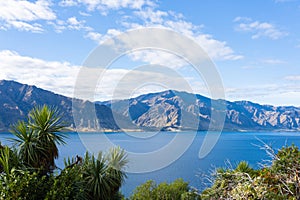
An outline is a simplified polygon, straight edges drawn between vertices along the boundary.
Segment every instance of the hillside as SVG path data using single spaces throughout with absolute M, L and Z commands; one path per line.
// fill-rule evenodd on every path
M 0 131 L 8 131 L 11 125 L 15 123 L 19 120 L 24 120 L 27 116 L 29 111 L 36 105 L 42 105 L 46 104 L 50 106 L 54 106 L 58 108 L 63 114 L 63 120 L 67 123 L 70 128 L 74 128 L 75 126 L 73 118 L 72 107 L 72 99 L 61 95 L 32 86 L 11 81 L 2 80 L 0 83 Z M 103 129 L 119 130 L 118 126 L 115 122 L 113 118 L 113 114 L 110 109 L 103 105 L 99 105 L 88 101 L 76 100 L 74 112 L 77 113 L 78 119 L 78 130 L 83 130 L 92 131 L 100 127 Z M 97 111 L 98 120 L 92 120 L 85 114 L 86 108 L 94 106 Z M 125 122 L 129 124 L 128 127 L 132 126 L 131 122 Z M 122 119 L 122 116 L 118 117 Z M 95 121 L 99 123 L 95 124 Z M 119 116 L 115 114 L 114 115 Z
M 63 113 L 64 119 L 71 129 L 75 127 L 73 116 L 73 112 L 76 114 L 76 125 L 77 130 L 94 131 L 101 129 L 106 130 L 120 131 L 121 129 L 132 130 L 201 130 L 207 130 L 211 120 L 211 106 L 214 105 L 213 109 L 218 113 L 225 112 L 225 119 L 224 130 L 234 131 L 249 130 L 288 130 L 295 131 L 300 130 L 300 108 L 294 107 L 278 107 L 266 105 L 261 105 L 246 101 L 231 102 L 223 100 L 212 100 L 204 96 L 187 93 L 168 90 L 163 92 L 146 94 L 126 100 L 111 101 L 94 103 L 89 101 L 75 100 L 74 108 L 72 113 L 72 98 L 67 97 L 32 86 L 11 81 L 2 80 L 0 83 L 0 131 L 7 131 L 12 124 L 19 120 L 25 119 L 29 111 L 36 105 L 41 105 L 45 104 L 58 107 Z M 91 118 L 90 108 L 95 108 L 96 112 L 96 119 Z M 212 121 L 211 129 L 218 125 L 218 121 Z M 222 107 L 226 109 L 218 109 Z
M 231 102 L 223 100 L 212 100 L 206 97 L 200 95 L 196 95 L 188 93 L 168 90 L 163 92 L 143 95 L 132 99 L 109 102 L 104 102 L 101 104 L 112 108 L 113 111 L 129 118 L 135 124 L 140 127 L 155 128 L 159 129 L 174 130 L 174 129 L 187 130 L 194 129 L 195 127 L 199 130 L 207 130 L 209 124 L 211 120 L 211 112 L 212 104 L 217 114 L 218 113 L 225 112 L 225 119 L 224 130 L 232 131 L 251 130 L 299 130 L 300 122 L 300 108 L 294 107 L 286 107 L 282 106 L 278 107 L 267 105 L 261 105 L 247 101 L 243 101 Z M 214 125 L 210 127 L 214 129 Z M 217 124 L 219 122 L 213 122 Z

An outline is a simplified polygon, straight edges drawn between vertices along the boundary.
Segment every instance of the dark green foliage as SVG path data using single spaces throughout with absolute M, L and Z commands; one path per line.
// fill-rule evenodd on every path
M 57 176 L 56 176 L 52 185 L 47 194 L 45 199 L 50 200 L 55 200 L 82 199 L 87 199 L 87 197 L 85 193 L 85 188 L 86 186 L 83 181 L 81 166 L 77 165 L 68 168 L 66 168 Z
M 1 143 L 0 145 L 0 173 L 3 172 L 9 174 L 12 169 L 12 168 L 16 168 L 21 167 L 21 165 L 20 160 L 16 151 L 9 148 L 10 147 L 5 146 L 1 146 Z
M 130 198 L 132 200 L 141 200 L 139 199 L 148 200 L 196 200 L 200 199 L 200 197 L 196 190 L 190 190 L 190 189 L 187 182 L 185 182 L 181 179 L 178 179 L 173 182 L 169 184 L 165 182 L 161 183 L 157 185 L 154 181 L 150 180 L 136 188 L 133 194 Z
M 41 175 L 35 172 L 32 173 L 28 171 L 12 169 L 8 174 L 0 174 L 0 199 L 11 200 L 37 200 L 44 199 L 46 192 L 51 186 L 53 181 L 53 177 L 49 176 Z
M 44 173 L 51 172 L 55 167 L 55 160 L 59 154 L 57 145 L 61 144 L 65 144 L 65 136 L 61 132 L 65 127 L 63 122 L 61 121 L 62 117 L 56 108 L 50 108 L 45 105 L 44 106 L 35 108 L 29 112 L 29 117 L 27 122 L 20 121 L 13 126 L 10 133 L 15 134 L 16 138 L 11 139 L 14 143 L 16 149 L 18 149 L 18 153 L 24 165 L 37 169 Z
M 44 199 L 51 200 L 64 199 L 111 200 L 123 199 L 123 196 L 118 192 L 126 176 L 123 170 L 127 162 L 125 152 L 119 148 L 114 148 L 105 156 L 100 152 L 97 158 L 87 153 L 84 158 L 78 162 L 74 159 L 70 159 L 66 163 L 66 167 L 61 171 L 59 175 L 44 175 L 30 168 L 23 167 L 16 170 L 16 166 L 10 167 L 10 161 L 6 162 L 8 167 L 9 168 L 4 167 L 4 173 L 0 174 L 0 181 L 3 185 L 0 185 L 0 199 Z M 0 158 L 0 163 L 4 160 L 9 157 L 7 152 L 11 152 L 9 148 L 5 147 L 2 151 L 5 153 Z M 117 164 L 118 168 L 112 165 L 110 165 L 113 163 Z
M 191 189 L 191 190 L 182 194 L 181 195 L 181 200 L 201 200 L 201 197 L 199 193 L 196 189 Z
M 74 165 L 76 163 L 75 159 L 69 159 L 65 162 L 66 166 L 59 176 L 55 177 L 54 183 L 51 188 L 47 195 L 47 199 L 75 199 L 108 200 L 121 199 L 119 192 L 121 185 L 125 178 L 125 173 L 123 169 L 127 162 L 125 152 L 119 148 L 114 148 L 105 156 L 100 152 L 97 158 L 87 153 L 86 154 L 83 160 Z M 118 159 L 113 161 L 111 159 L 113 151 Z M 111 165 L 111 162 L 118 164 L 119 168 L 115 168 L 115 167 Z
M 130 198 L 131 200 L 135 200 L 142 199 L 149 200 L 155 197 L 154 190 L 157 187 L 154 181 L 152 180 L 148 180 L 147 182 L 139 186 L 135 189 L 133 194 Z
M 283 147 L 280 151 L 279 150 L 273 161 L 272 170 L 276 172 L 285 173 L 287 173 L 292 170 L 300 170 L 300 152 L 298 148 L 294 145 L 290 146 Z
M 213 186 L 203 191 L 201 195 L 203 199 L 283 199 L 300 199 L 300 153 L 298 147 L 293 145 L 291 146 L 287 146 L 280 149 L 277 154 L 273 153 L 272 157 L 273 157 L 272 165 L 258 170 L 255 170 L 249 167 L 246 162 L 241 162 L 234 170 L 226 169 L 217 169 Z
M 93 154 L 91 157 L 89 154 L 86 154 L 83 165 L 83 179 L 86 185 L 88 185 L 87 192 L 91 199 L 101 199 L 106 200 L 115 199 L 118 195 L 119 190 L 126 176 L 125 172 L 123 170 L 127 163 L 127 160 L 125 152 L 119 148 L 114 148 L 105 156 L 100 152 L 96 159 Z
M 87 153 L 84 158 L 77 156 L 76 160 L 72 158 L 65 162 L 65 168 L 58 174 L 52 174 L 55 167 L 55 159 L 59 156 L 57 144 L 64 144 L 65 136 L 60 132 L 64 129 L 64 125 L 61 120 L 61 116 L 56 109 L 44 106 L 42 107 L 37 107 L 30 112 L 28 122 L 20 121 L 12 127 L 11 132 L 17 137 L 12 139 L 14 145 L 12 149 L 6 146 L 0 146 L 0 199 L 28 199 L 33 200 L 37 199 L 58 200 L 73 199 L 108 200 L 115 200 L 123 198 L 119 190 L 126 177 L 124 169 L 128 161 L 125 152 L 119 148 L 113 148 L 104 156 L 101 151 L 96 157 Z

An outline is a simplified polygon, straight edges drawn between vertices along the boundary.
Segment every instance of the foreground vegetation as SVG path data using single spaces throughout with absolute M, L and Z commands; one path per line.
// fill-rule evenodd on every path
M 214 175 L 214 185 L 202 192 L 201 197 L 204 199 L 283 199 L 281 200 L 290 199 L 300 199 L 300 153 L 299 148 L 293 145 L 291 146 L 287 146 L 280 149 L 277 154 L 270 148 L 268 152 L 273 158 L 271 166 L 256 170 L 250 167 L 246 162 L 242 162 L 234 169 L 218 169 Z
M 76 156 L 76 158 L 70 158 L 65 161 L 65 168 L 60 171 L 56 169 L 55 160 L 59 155 L 57 145 L 61 144 L 65 144 L 65 137 L 61 132 L 65 127 L 60 114 L 56 109 L 45 106 L 35 108 L 29 114 L 27 122 L 21 121 L 14 125 L 11 131 L 17 138 L 10 139 L 15 143 L 12 148 L 5 146 L 1 146 L 0 151 L 0 199 L 28 199 L 32 200 L 37 199 L 39 200 L 44 199 L 102 199 L 120 199 L 119 194 L 119 190 L 126 176 L 123 170 L 127 162 L 126 156 L 123 150 L 116 148 L 112 149 L 105 155 L 100 152 L 96 157 L 87 153 L 83 158 Z
M 65 168 L 58 170 L 55 164 L 55 160 L 59 155 L 57 145 L 65 144 L 65 137 L 61 132 L 65 127 L 60 114 L 56 109 L 45 106 L 33 109 L 30 113 L 27 121 L 20 121 L 13 126 L 11 131 L 16 137 L 10 140 L 15 144 L 11 147 L 0 145 L 0 199 L 96 199 L 103 200 L 126 199 L 118 192 L 126 177 L 124 169 L 127 163 L 126 154 L 119 148 L 111 149 L 106 155 L 101 152 L 96 156 L 86 153 L 83 158 L 79 156 L 65 159 Z M 272 156 L 270 164 L 259 169 L 253 169 L 244 161 L 239 163 L 236 168 L 228 169 L 220 168 L 211 176 L 212 186 L 201 192 L 191 188 L 187 182 L 178 179 L 171 183 L 164 183 L 156 184 L 152 179 L 137 187 L 129 198 L 131 200 L 188 200 L 213 199 L 300 199 L 300 153 L 299 148 L 293 145 L 281 148 L 277 153 L 266 145 L 267 153 Z

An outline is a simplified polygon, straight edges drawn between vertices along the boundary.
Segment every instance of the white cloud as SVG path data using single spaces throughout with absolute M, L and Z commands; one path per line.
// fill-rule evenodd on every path
M 102 40 L 103 35 L 99 33 L 91 31 L 92 32 L 88 32 L 85 37 L 90 39 L 100 44 Z
M 71 17 L 67 19 L 67 27 L 70 29 L 76 30 L 80 30 L 83 29 L 88 31 L 92 30 L 92 28 L 85 25 L 86 21 L 85 23 L 85 20 L 82 20 L 78 21 L 76 17 Z
M 38 20 L 52 20 L 56 18 L 56 16 L 54 12 L 49 8 L 50 4 L 48 1 L 42 0 L 36 1 L 35 3 L 27 1 L 8 0 L 10 1 L 1 1 L 0 4 L 0 18 L 8 21 L 11 20 L 29 21 Z
M 55 31 L 58 33 L 60 33 L 65 30 L 80 30 L 91 31 L 94 29 L 89 26 L 86 25 L 86 21 L 84 20 L 79 20 L 74 16 L 73 16 L 64 21 L 62 20 L 57 20 L 49 22 L 47 23 L 53 26 Z
M 51 10 L 49 1 L 43 0 L 39 0 L 35 2 L 25 1 L 10 0 L 8 1 L 0 1 L 0 20 L 1 26 L 7 29 L 13 27 L 19 30 L 23 31 L 42 32 L 42 28 L 40 24 L 35 23 L 31 24 L 31 22 L 39 20 L 52 20 L 56 19 L 56 14 Z
M 111 10 L 118 10 L 124 8 L 138 10 L 145 6 L 149 6 L 152 7 L 157 6 L 155 2 L 151 0 L 64 0 L 60 2 L 61 7 L 62 6 L 75 6 L 81 4 L 85 6 L 86 6 L 89 11 L 99 10 L 100 11 L 102 15 L 107 15 L 110 9 Z
M 300 75 L 290 75 L 292 76 L 288 76 L 284 77 L 285 80 L 294 81 L 300 81 Z
M 81 16 L 85 16 L 86 17 L 91 16 L 91 14 L 85 12 L 79 11 L 79 13 Z
M 136 16 L 137 16 L 145 22 L 147 23 L 154 24 L 158 23 L 159 24 L 163 23 L 163 17 L 170 15 L 166 12 L 158 10 L 154 11 L 153 9 L 148 7 L 149 8 L 147 8 L 143 10 L 136 11 L 134 12 Z
M 241 68 L 246 70 L 255 69 L 259 69 L 263 68 L 260 66 L 248 65 L 244 65 L 246 66 L 241 66 Z
M 178 74 L 174 71 L 166 68 L 162 68 L 154 65 L 150 67 L 146 66 L 131 70 L 119 69 L 111 69 L 105 71 L 102 79 L 98 83 L 96 91 L 96 98 L 99 97 L 98 99 L 104 96 L 108 99 L 122 99 L 129 98 L 143 94 L 153 92 L 163 91 L 165 90 L 172 89 L 180 91 L 187 91 L 192 92 L 193 88 L 189 81 L 189 79 Z
M 252 21 L 252 19 L 248 17 L 243 17 L 240 16 L 236 17 L 233 21 L 233 22 L 246 21 Z
M 119 30 L 115 29 L 108 29 L 106 33 L 106 34 L 103 35 L 97 32 L 91 31 L 86 34 L 85 37 L 90 39 L 98 43 L 99 44 L 100 44 L 108 39 L 112 38 L 120 34 L 121 33 L 123 33 Z
M 226 42 L 217 40 L 212 37 L 214 36 L 207 34 L 199 34 L 194 36 L 199 45 L 203 48 L 212 59 L 223 60 L 238 60 L 243 58 L 243 56 L 241 55 L 235 54 L 235 52 L 228 46 Z
M 13 80 L 23 83 L 33 85 L 60 94 L 71 97 L 73 97 L 75 84 L 78 79 L 78 74 L 82 67 L 70 64 L 69 62 L 48 61 L 36 58 L 21 55 L 16 52 L 8 50 L 0 51 L 0 79 Z M 135 92 L 135 95 L 142 94 L 143 92 L 160 91 L 171 88 L 185 90 L 186 88 L 186 80 L 182 77 L 174 73 L 167 72 L 163 70 L 150 70 L 153 68 L 127 70 L 129 69 L 106 69 L 105 71 L 98 68 L 89 68 L 89 69 L 93 75 L 98 73 L 99 72 L 104 73 L 101 80 L 97 86 L 96 89 L 89 85 L 84 86 L 84 92 L 91 92 L 95 96 L 96 100 L 109 100 L 112 98 L 120 98 L 132 93 Z M 93 96 L 89 96 L 86 98 L 93 100 Z M 157 85 L 163 86 L 166 85 L 166 87 L 159 87 L 157 90 Z M 141 88 L 145 86 L 148 86 L 146 90 Z M 76 97 L 84 97 L 84 93 L 79 96 Z M 87 80 L 94 76 L 88 76 Z M 136 89 L 141 89 L 138 93 Z M 96 81 L 101 77 L 97 77 Z M 97 73 L 96 72 L 92 70 L 97 70 Z
M 223 42 L 213 39 L 211 35 L 205 34 L 195 34 L 189 29 L 185 29 L 183 24 L 181 28 L 181 33 L 186 36 L 192 38 L 196 43 L 200 45 L 203 49 L 211 58 L 219 60 L 235 60 L 244 58 L 240 55 L 236 55 L 232 49 L 227 46 L 226 42 Z M 167 52 L 155 49 L 153 50 L 141 50 L 135 51 L 128 55 L 133 61 L 142 61 L 146 63 L 153 64 L 162 65 L 178 69 L 185 66 L 189 65 L 187 61 L 177 55 Z M 114 29 L 109 29 L 105 35 L 95 32 L 90 32 L 85 36 L 95 41 L 100 44 L 108 39 L 120 34 L 121 31 Z M 160 46 L 174 45 L 173 48 L 179 48 L 180 45 L 176 43 L 172 44 L 171 45 L 168 37 L 161 36 L 161 37 L 157 39 L 156 43 L 162 45 Z M 148 35 L 146 35 L 139 39 L 142 40 L 146 43 L 148 39 Z M 128 41 L 123 41 L 127 48 L 131 49 L 131 44 L 128 43 Z M 190 52 L 190 56 L 192 57 L 196 55 L 195 52 Z M 188 49 L 188 46 L 181 46 L 185 49 Z M 138 41 L 134 40 L 133 43 L 135 43 Z M 187 26 L 191 26 L 191 24 L 187 24 Z M 189 43 L 184 45 L 190 45 Z M 180 52 L 180 48 L 178 51 Z
M 228 46 L 226 42 L 214 39 L 212 35 L 201 33 L 201 29 L 204 25 L 196 25 L 183 19 L 185 17 L 181 14 L 170 11 L 155 10 L 156 2 L 149 0 L 138 0 L 134 1 L 130 0 L 63 0 L 59 2 L 59 5 L 64 6 L 69 6 L 86 5 L 91 11 L 96 9 L 106 11 L 113 9 L 129 8 L 137 11 L 133 11 L 134 17 L 122 18 L 126 19 L 121 23 L 122 27 L 118 29 L 112 28 L 107 30 L 106 33 L 99 33 L 89 26 L 87 25 L 85 20 L 81 20 L 74 16 L 70 17 L 65 20 L 57 19 L 56 15 L 50 8 L 51 4 L 46 0 L 39 0 L 35 2 L 10 0 L 12 1 L 0 1 L 0 19 L 2 19 L 3 24 L 0 23 L 0 30 L 6 30 L 13 27 L 21 31 L 44 32 L 43 27 L 40 23 L 36 23 L 37 20 L 46 20 L 48 25 L 52 25 L 58 34 L 65 30 L 85 30 L 85 37 L 100 43 L 107 39 L 115 36 L 128 29 L 143 27 L 156 27 L 169 28 L 176 31 L 197 41 L 213 59 L 226 60 L 232 60 L 241 59 L 243 56 L 238 55 Z M 146 56 L 145 53 L 138 54 L 147 61 L 152 60 L 151 55 L 155 58 L 156 56 L 153 52 Z M 87 13 L 80 12 L 80 15 L 87 17 Z M 163 60 L 171 58 L 165 54 Z M 137 19 L 137 22 L 132 22 Z
M 129 8 L 134 9 L 141 9 L 142 7 L 143 6 L 148 5 L 146 6 L 151 6 L 155 4 L 151 1 L 147 0 L 101 0 L 99 4 L 98 2 L 98 5 L 101 9 L 101 7 L 111 9 Z M 90 0 L 82 0 L 85 1 L 87 3 L 94 2 L 96 1 Z
M 160 11 L 154 11 L 151 9 L 147 9 L 145 10 L 136 12 L 137 16 L 142 16 L 142 18 L 145 22 L 140 26 L 159 27 L 168 28 L 175 31 L 180 33 L 196 41 L 207 53 L 212 59 L 223 60 L 235 60 L 243 58 L 243 56 L 235 54 L 233 50 L 228 46 L 226 42 L 217 40 L 213 38 L 213 36 L 209 34 L 205 34 L 201 32 L 202 25 L 196 25 L 183 19 L 184 18 L 182 14 L 177 14 L 171 11 L 166 12 Z M 137 26 L 133 22 L 133 26 Z
M 78 5 L 78 2 L 74 0 L 61 0 L 63 1 L 59 2 L 59 5 L 63 7 L 69 7 Z
M 111 28 L 104 32 L 98 32 L 90 27 L 86 26 L 84 20 L 79 20 L 73 16 L 65 21 L 59 20 L 48 22 L 50 24 L 55 28 L 56 32 L 61 32 L 67 29 L 79 30 L 84 29 L 86 32 L 85 37 L 95 41 L 99 44 L 106 40 L 119 34 L 129 29 L 148 27 L 158 27 L 171 29 L 196 41 L 208 54 L 212 59 L 221 60 L 236 60 L 241 59 L 244 57 L 234 52 L 234 51 L 226 42 L 215 39 L 211 34 L 202 33 L 203 24 L 196 25 L 188 21 L 184 20 L 184 16 L 180 13 L 177 13 L 173 11 L 163 11 L 154 8 L 158 5 L 153 1 L 147 0 L 139 0 L 135 1 L 129 0 L 70 0 L 65 0 L 60 2 L 67 6 L 80 5 L 85 5 L 90 10 L 103 10 L 108 12 L 111 9 L 115 9 L 127 8 L 134 9 L 133 16 L 122 16 L 119 22 L 120 26 L 117 28 Z M 171 59 L 170 55 L 162 53 L 158 58 L 156 53 L 149 51 L 149 56 L 144 53 L 136 53 L 133 58 L 137 60 L 139 55 L 141 60 L 148 62 L 152 60 L 157 60 L 161 59 L 161 63 L 165 63 L 166 60 Z M 173 57 L 174 61 L 174 67 L 183 62 L 176 61 L 176 57 Z M 86 16 L 86 12 L 82 15 Z
M 287 64 L 287 62 L 283 60 L 278 59 L 274 59 L 270 58 L 268 59 L 263 59 L 253 63 L 250 65 L 245 65 L 240 67 L 243 69 L 249 70 L 254 69 L 261 69 L 270 68 L 272 70 L 270 67 L 276 67 L 281 66 L 285 64 Z
M 87 91 L 92 91 L 96 100 L 108 100 L 112 98 L 127 98 L 131 95 L 135 96 L 145 93 L 165 90 L 170 89 L 183 90 L 191 92 L 205 93 L 205 86 L 198 80 L 192 78 L 179 75 L 172 75 L 169 71 L 157 70 L 153 70 L 150 68 L 136 69 L 131 70 L 125 69 L 106 69 L 102 78 L 95 89 L 88 86 L 84 88 Z M 16 52 L 7 50 L 0 51 L 0 52 L 0 79 L 14 80 L 19 82 L 38 86 L 38 87 L 71 97 L 73 96 L 74 88 L 78 73 L 82 66 L 75 66 L 67 62 L 47 61 L 37 58 L 21 55 Z M 278 84 L 260 85 L 243 88 L 226 88 L 226 97 L 233 100 L 249 100 L 260 103 L 282 105 L 299 105 L 300 89 L 298 83 L 300 79 L 299 75 L 287 76 L 284 79 L 292 82 L 288 84 Z
M 300 88 L 298 84 L 294 84 L 288 83 L 290 84 L 265 84 L 253 85 L 248 87 L 240 88 L 237 87 L 233 88 L 226 88 L 226 98 L 233 101 L 242 100 L 247 100 L 258 103 L 262 104 L 266 104 L 278 106 L 283 106 L 287 105 L 300 106 L 299 100 L 300 94 Z
M 132 52 L 129 56 L 131 57 L 133 61 L 138 61 L 142 60 L 144 62 L 154 65 L 160 65 L 167 66 L 171 68 L 179 68 L 183 66 L 189 65 L 186 61 L 173 54 L 164 51 L 152 50 L 140 50 L 138 51 Z
M 164 24 L 163 25 L 168 28 L 172 28 L 171 29 L 183 34 L 186 36 L 192 37 L 196 35 L 199 30 L 200 27 L 195 25 L 190 22 L 189 22 L 182 20 L 166 20 Z
M 288 63 L 286 61 L 278 59 L 265 59 L 261 61 L 263 62 L 261 63 L 267 64 L 276 65 Z
M 30 24 L 30 23 L 19 21 L 10 21 L 9 24 L 6 25 L 6 27 L 8 27 L 12 26 L 20 31 L 30 31 L 36 33 L 40 33 L 44 31 L 41 25 L 37 23 Z
M 172 11 L 167 11 L 155 10 L 149 7 L 135 12 L 134 13 L 136 17 L 126 16 L 123 17 L 120 24 L 124 27 L 119 28 L 121 30 L 111 29 L 109 29 L 106 33 L 102 34 L 92 31 L 85 36 L 99 43 L 103 42 L 107 39 L 119 34 L 124 30 L 148 27 L 154 27 L 165 28 L 173 30 L 183 35 L 192 39 L 198 43 L 207 53 L 212 59 L 221 60 L 234 60 L 241 59 L 244 57 L 237 54 L 228 46 L 226 42 L 214 39 L 212 35 L 202 33 L 201 29 L 204 25 L 196 25 L 190 22 L 183 20 L 183 14 L 177 14 Z M 163 64 L 161 65 L 169 64 L 174 67 L 178 67 L 182 66 L 185 62 L 181 61 L 177 57 L 163 52 L 147 51 L 141 52 L 134 52 L 132 55 L 133 60 L 140 60 L 152 64 Z M 169 43 L 168 38 L 164 38 L 165 39 L 158 42 L 162 43 Z M 112 35 L 112 30 L 113 30 L 117 33 Z M 145 40 L 147 40 L 147 36 L 145 36 Z
M 234 19 L 235 22 L 239 22 L 239 23 L 236 27 L 236 29 L 237 31 L 248 32 L 252 33 L 252 39 L 257 39 L 263 37 L 265 37 L 275 40 L 279 39 L 288 35 L 288 33 L 279 29 L 274 25 L 270 23 L 266 22 L 253 21 L 252 19 L 248 18 L 247 18 L 238 17 Z
M 61 20 L 56 20 L 54 21 L 49 21 L 48 24 L 53 26 L 55 31 L 55 32 L 60 33 L 62 33 L 62 31 L 67 29 L 68 28 L 64 25 L 66 24 L 65 21 Z
M 19 82 L 28 84 L 35 85 L 44 89 L 52 91 L 64 95 L 71 96 L 73 92 L 73 88 L 75 83 L 75 77 L 76 77 L 80 67 L 78 66 L 74 66 L 67 62 L 46 61 L 41 59 L 24 56 L 20 55 L 16 52 L 7 50 L 2 50 L 4 51 L 0 51 L 0 69 L 1 73 L 0 75 L 0 79 L 14 80 Z

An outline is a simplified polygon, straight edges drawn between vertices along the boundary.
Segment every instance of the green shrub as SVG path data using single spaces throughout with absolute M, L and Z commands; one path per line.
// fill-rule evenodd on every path
M 137 187 L 134 191 L 134 192 L 130 198 L 132 200 L 141 200 L 139 199 L 148 200 L 195 200 L 200 199 L 200 197 L 196 190 L 190 190 L 188 183 L 183 181 L 184 180 L 180 178 L 169 184 L 165 182 L 161 183 L 157 185 L 153 180 L 150 180 L 143 184 Z
M 226 169 L 218 169 L 215 174 L 214 184 L 202 192 L 201 197 L 204 199 L 283 199 L 300 199 L 300 153 L 298 147 L 292 145 L 290 146 L 282 147 L 276 155 L 275 152 L 272 156 L 273 158 L 271 167 L 265 167 L 259 170 L 255 170 L 249 167 L 245 162 L 241 162 L 234 170 Z
M 75 165 L 73 167 L 67 168 L 61 171 L 61 173 L 57 176 L 55 178 L 45 198 L 47 200 L 61 200 L 80 199 L 86 199 L 88 198 L 85 193 L 85 187 L 81 170 L 81 166 Z
M 48 177 L 44 175 L 42 176 L 35 172 L 32 173 L 28 171 L 18 170 L 12 169 L 9 174 L 2 173 L 0 176 L 0 199 L 13 200 L 18 200 L 16 199 L 25 200 L 39 200 L 44 198 L 53 181 L 53 177 L 51 176 Z

